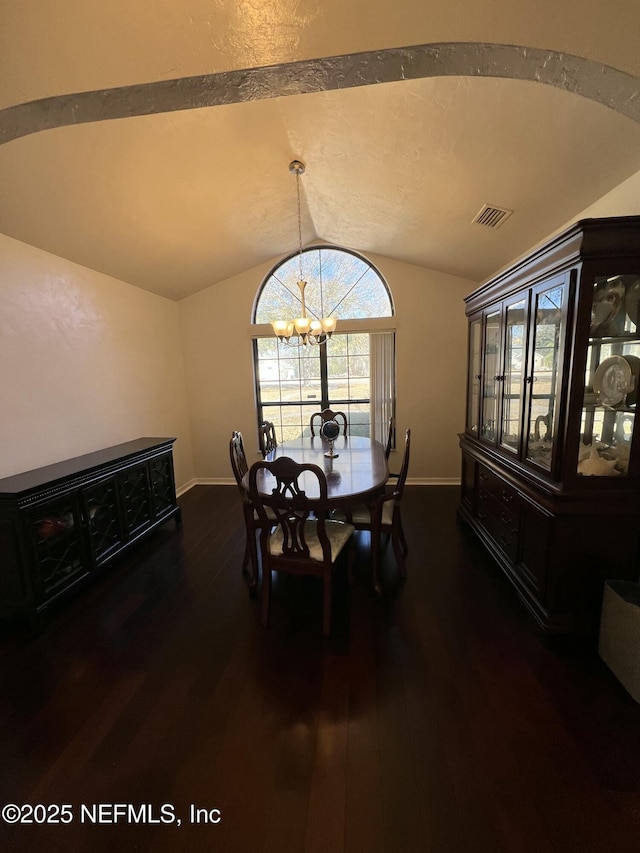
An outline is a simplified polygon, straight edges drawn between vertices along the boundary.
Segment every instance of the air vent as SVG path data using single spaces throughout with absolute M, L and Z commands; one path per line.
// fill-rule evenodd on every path
M 502 225 L 507 218 L 513 213 L 513 211 L 492 206 L 485 204 L 476 216 L 472 221 L 479 224 L 495 229 Z

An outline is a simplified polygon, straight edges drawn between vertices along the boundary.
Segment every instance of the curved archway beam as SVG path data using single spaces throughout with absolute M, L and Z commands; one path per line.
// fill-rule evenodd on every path
M 510 78 L 537 82 L 569 91 L 600 103 L 640 123 L 640 78 L 582 57 L 530 47 L 484 43 L 442 43 L 387 49 L 174 79 L 50 97 L 0 109 L 0 144 L 45 130 L 82 123 L 200 108 L 430 77 L 450 76 Z

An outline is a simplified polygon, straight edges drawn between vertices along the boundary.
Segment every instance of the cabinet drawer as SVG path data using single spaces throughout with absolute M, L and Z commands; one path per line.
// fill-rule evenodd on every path
M 481 464 L 478 467 L 478 481 L 479 489 L 483 489 L 503 505 L 508 507 L 514 511 L 517 511 L 519 497 L 518 492 L 490 469 Z
M 512 511 L 481 487 L 478 493 L 478 505 L 477 518 L 490 536 L 512 562 L 516 560 L 518 543 L 518 513 Z

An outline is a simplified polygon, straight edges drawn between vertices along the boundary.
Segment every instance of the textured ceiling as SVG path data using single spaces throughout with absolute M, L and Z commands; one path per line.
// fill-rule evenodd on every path
M 287 169 L 291 159 L 300 158 L 308 167 L 302 179 L 304 243 L 321 240 L 480 281 L 547 236 L 640 169 L 640 122 L 608 106 L 622 85 L 609 75 L 609 93 L 586 60 L 567 81 L 567 57 L 549 86 L 532 80 L 532 57 L 521 51 L 522 63 L 500 73 L 490 46 L 483 51 L 489 72 L 465 72 L 458 55 L 429 76 L 380 82 L 370 61 L 355 83 L 317 82 L 310 62 L 311 86 L 301 92 L 297 66 L 284 67 L 270 90 L 245 98 L 234 83 L 215 81 L 227 104 L 195 108 L 186 95 L 180 77 L 279 62 L 297 62 L 313 54 L 310 43 L 326 48 L 332 39 L 313 4 L 280 4 L 280 17 L 267 21 L 266 5 L 241 3 L 242 16 L 222 15 L 215 36 L 190 42 L 175 22 L 173 43 L 164 29 L 165 73 L 145 64 L 144 37 L 136 54 L 129 39 L 110 47 L 124 59 L 119 65 L 91 64 L 88 48 L 102 43 L 95 19 L 68 0 L 46 5 L 57 23 L 61 7 L 74 23 L 76 66 L 67 57 L 48 69 L 37 59 L 30 70 L 18 56 L 6 31 L 51 51 L 42 19 L 24 10 L 14 11 L 3 33 L 5 51 L 0 130 L 10 128 L 20 103 L 75 93 L 76 125 L 57 119 L 50 102 L 27 115 L 27 133 L 0 146 L 0 232 L 164 296 L 177 300 L 296 248 L 297 242 L 295 181 Z M 106 120 L 80 119 L 83 104 L 96 111 L 108 98 L 90 89 L 135 86 L 124 101 L 129 117 Z M 496 231 L 471 222 L 485 203 L 515 211 Z M 246 31 L 269 24 L 281 41 L 254 38 L 249 51 Z M 140 32 L 149 3 L 126 7 Z M 28 124 L 52 117 L 63 126 L 31 133 Z M 172 98 L 186 97 L 183 109 L 165 112 L 167 91 Z M 587 29 L 588 43 L 595 59 L 597 38 Z M 635 84 L 627 58 L 618 67 Z M 152 85 L 161 79 L 169 81 L 163 96 Z M 356 48 L 370 49 L 366 28 Z M 637 103 L 625 93 L 613 107 Z M 423 4 L 407 4 L 417 16 Z M 338 73 L 350 63 L 343 57 Z

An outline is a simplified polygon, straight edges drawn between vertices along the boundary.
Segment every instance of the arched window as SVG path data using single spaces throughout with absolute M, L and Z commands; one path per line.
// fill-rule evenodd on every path
M 305 297 L 308 318 L 315 319 L 332 316 L 338 318 L 337 330 L 328 342 L 318 345 L 299 346 L 280 342 L 270 330 L 254 340 L 254 357 L 258 423 L 267 420 L 274 422 L 279 442 L 308 433 L 311 414 L 327 407 L 346 411 L 350 434 L 372 436 L 384 441 L 389 417 L 395 414 L 395 336 L 393 331 L 374 329 L 374 320 L 394 317 L 394 310 L 390 290 L 379 271 L 367 260 L 351 251 L 330 246 L 320 246 L 304 250 L 283 260 L 268 274 L 257 294 L 253 319 L 254 324 L 268 324 L 274 320 L 301 316 L 300 292 L 297 284 L 302 266 L 302 279 L 307 282 Z
M 343 319 L 390 317 L 394 314 L 389 290 L 381 275 L 368 261 L 352 252 L 332 247 L 321 246 L 304 250 L 301 255 L 297 253 L 278 264 L 266 278 L 259 292 L 254 313 L 254 323 L 269 323 L 279 318 L 300 316 L 300 295 L 297 283 L 302 265 L 302 279 L 308 283 L 305 295 L 308 313 L 311 319 L 332 316 Z

